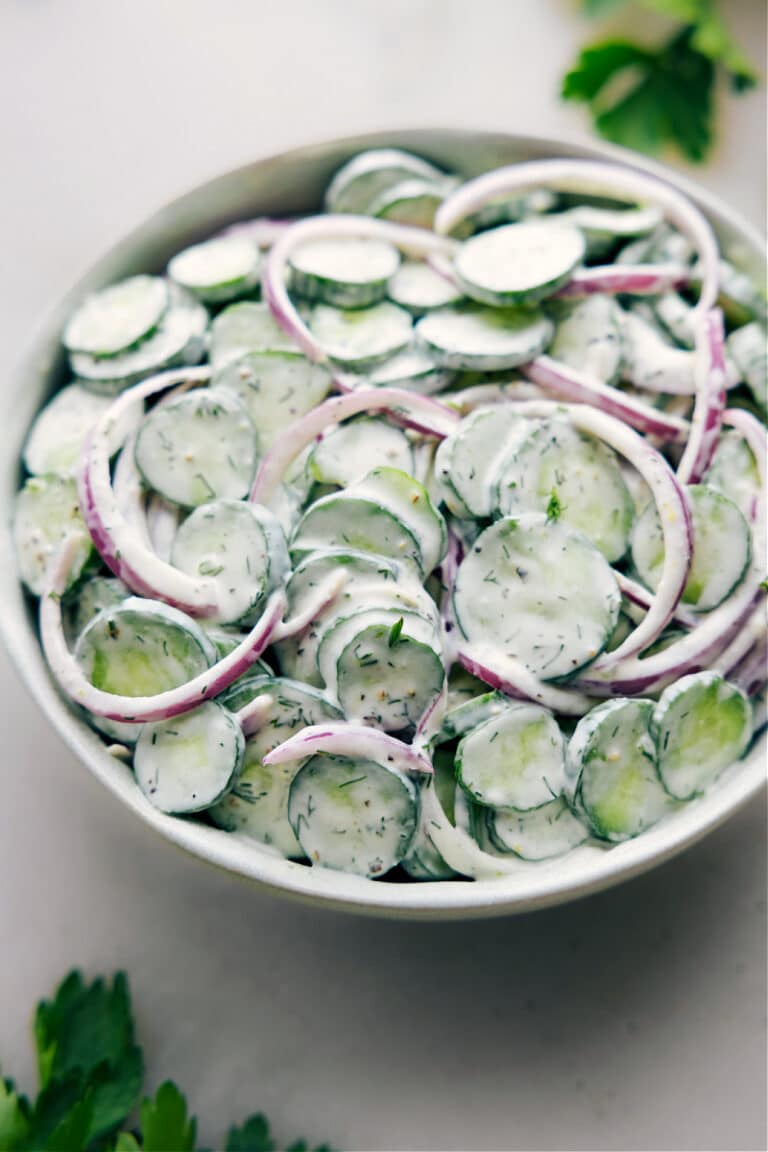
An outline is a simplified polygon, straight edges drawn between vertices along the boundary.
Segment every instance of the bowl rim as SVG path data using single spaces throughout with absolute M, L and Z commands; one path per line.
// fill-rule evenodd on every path
M 3 425 L 5 477 L 2 491 L 4 563 L 0 564 L 0 631 L 12 660 L 30 692 L 72 752 L 125 805 L 172 844 L 229 873 L 254 882 L 273 893 L 325 907 L 394 918 L 433 919 L 465 919 L 509 914 L 555 905 L 616 885 L 657 865 L 687 848 L 734 814 L 759 791 L 766 777 L 766 733 L 756 741 L 747 757 L 727 771 L 707 793 L 636 838 L 610 847 L 585 847 L 553 861 L 532 864 L 520 861 L 520 871 L 478 881 L 465 879 L 407 884 L 366 878 L 289 861 L 252 840 L 183 818 L 168 816 L 153 808 L 140 792 L 127 765 L 110 754 L 99 736 L 67 705 L 50 678 L 16 573 L 9 527 L 21 449 L 28 424 L 28 414 L 21 404 Z M 58 338 L 62 320 L 72 303 L 112 264 L 131 254 L 139 242 L 173 216 L 182 216 L 189 204 L 247 176 L 290 164 L 316 162 L 342 148 L 350 153 L 380 146 L 430 151 L 430 141 L 477 141 L 507 149 L 529 150 L 537 155 L 566 155 L 613 161 L 655 175 L 678 188 L 734 234 L 752 257 L 762 260 L 762 241 L 756 229 L 708 190 L 655 162 L 617 147 L 595 143 L 575 143 L 553 137 L 462 128 L 429 128 L 385 130 L 348 137 L 333 137 L 265 156 L 203 181 L 147 216 L 90 266 L 39 325 L 28 355 L 11 374 L 12 388 L 36 381 L 33 410 L 37 410 L 46 390 L 44 385 L 59 353 Z

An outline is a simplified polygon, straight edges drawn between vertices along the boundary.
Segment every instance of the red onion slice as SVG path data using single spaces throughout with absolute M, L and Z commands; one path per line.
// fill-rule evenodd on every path
M 372 760 L 385 766 L 408 772 L 433 773 L 432 765 L 427 756 L 394 737 L 379 730 L 363 725 L 348 723 L 331 723 L 323 725 L 312 725 L 303 729 L 268 753 L 263 762 L 267 765 L 275 765 L 309 757 L 317 753 L 324 753 Z
M 724 327 L 721 309 L 711 309 L 698 321 L 696 331 L 695 369 L 697 380 L 696 396 L 689 438 L 677 470 L 678 478 L 685 484 L 698 484 L 712 461 L 720 435 L 728 383 L 728 372 L 725 360 Z
M 352 392 L 326 400 L 297 421 L 276 439 L 267 455 L 261 461 L 250 495 L 250 501 L 267 505 L 273 497 L 290 463 L 327 428 L 359 413 L 381 411 L 395 413 L 410 427 L 425 434 L 440 438 L 448 436 L 460 419 L 458 414 L 442 403 L 430 397 L 395 388 L 378 389 Z
M 273 697 L 266 692 L 257 696 L 235 713 L 244 735 L 248 737 L 254 734 L 264 727 L 274 706 Z
M 515 699 L 533 702 L 560 714 L 582 716 L 593 706 L 594 701 L 577 690 L 572 691 L 566 688 L 558 688 L 543 682 L 520 663 L 486 645 L 482 646 L 461 641 L 457 648 L 458 661 L 467 671 L 493 688 Z
M 612 417 L 617 418 L 636 430 L 671 443 L 686 443 L 690 430 L 690 424 L 681 418 L 668 415 L 601 381 L 596 377 L 580 371 L 543 354 L 519 369 L 533 383 L 563 399 L 579 404 L 588 404 Z
M 320 239 L 361 238 L 387 241 L 412 256 L 423 257 L 433 253 L 451 253 L 455 247 L 455 242 L 423 229 L 351 214 L 316 216 L 297 222 L 277 239 L 268 257 L 262 281 L 263 296 L 280 327 L 291 337 L 310 360 L 324 364 L 329 358 L 322 344 L 316 338 L 302 319 L 290 298 L 287 286 L 287 272 L 291 254 L 304 243 Z
M 716 305 L 719 286 L 719 252 L 712 229 L 702 214 L 684 195 L 662 180 L 638 170 L 607 162 L 570 159 L 553 159 L 520 163 L 492 171 L 467 182 L 444 200 L 436 213 L 434 227 L 437 234 L 448 235 L 460 223 L 493 199 L 543 186 L 559 191 L 588 195 L 605 195 L 634 203 L 644 201 L 658 206 L 668 220 L 690 240 L 700 259 L 701 285 L 698 307 L 702 312 Z
M 592 266 L 575 270 L 571 278 L 555 295 L 559 298 L 581 298 L 594 294 L 658 295 L 687 283 L 690 276 L 690 270 L 680 264 L 666 263 L 665 264 Z
M 92 714 L 112 720 L 131 723 L 141 723 L 163 720 L 190 711 L 203 702 L 214 698 L 253 666 L 267 647 L 282 617 L 286 604 L 284 591 L 275 592 L 268 600 L 263 614 L 248 634 L 234 650 L 200 675 L 173 689 L 149 697 L 131 697 L 108 693 L 94 687 L 84 675 L 66 643 L 62 625 L 61 600 L 77 540 L 73 537 L 65 543 L 53 568 L 48 587 L 40 600 L 39 617 L 41 640 L 50 671 L 61 688 L 73 701 Z

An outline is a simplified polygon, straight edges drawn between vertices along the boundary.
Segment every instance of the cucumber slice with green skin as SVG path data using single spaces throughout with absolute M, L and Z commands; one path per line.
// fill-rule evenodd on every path
M 740 581 L 749 563 L 751 555 L 751 535 L 747 523 L 735 503 L 721 492 L 705 484 L 686 487 L 692 519 L 693 541 L 693 556 L 689 578 L 681 599 L 695 611 L 706 612 L 720 604 Z M 650 503 L 635 523 L 631 544 L 633 564 L 640 578 L 649 589 L 656 591 L 664 557 L 662 534 L 655 503 Z
M 686 349 L 693 349 L 695 345 L 695 325 L 694 320 L 695 310 L 678 292 L 668 291 L 653 300 L 651 306 L 656 317 L 676 343 Z
M 439 695 L 444 682 L 444 670 L 441 658 L 435 650 L 436 640 L 425 642 L 416 638 L 416 629 L 412 628 L 411 617 L 404 614 L 385 624 L 373 624 L 355 634 L 340 654 L 336 668 L 336 693 L 340 706 L 348 718 L 377 726 L 388 732 L 412 734 L 422 716 Z M 402 619 L 402 630 L 394 642 L 393 637 Z
M 38 414 L 27 437 L 23 452 L 23 464 L 31 474 L 57 473 L 66 476 L 75 475 L 80 465 L 82 450 L 88 433 L 112 402 L 112 397 L 101 396 L 74 382 L 58 392 Z M 125 440 L 137 430 L 143 415 L 143 404 L 138 402 L 123 412 L 111 428 L 112 452 L 117 452 Z
M 109 693 L 127 696 L 150 696 L 175 688 L 207 670 L 216 662 L 216 649 L 204 632 L 189 616 L 159 601 L 131 597 L 118 605 L 104 610 L 85 628 L 76 645 L 75 656 L 85 676 L 96 688 Z
M 444 556 L 447 543 L 447 529 L 444 518 L 434 506 L 425 487 L 406 472 L 387 466 L 381 466 L 373 469 L 350 490 L 358 497 L 375 501 L 400 519 L 418 539 L 424 574 L 430 573 Z
M 111 357 L 95 356 L 89 353 L 79 352 L 71 354 L 70 363 L 74 375 L 89 389 L 104 394 L 113 395 L 148 376 L 165 369 L 197 364 L 203 358 L 208 321 L 208 314 L 204 306 L 185 293 L 174 287 L 170 294 L 170 304 L 155 330 L 134 347 Z
M 586 841 L 590 832 L 571 810 L 564 795 L 533 810 L 521 813 L 489 809 L 486 815 L 486 822 L 491 841 L 498 851 L 515 854 L 525 860 L 537 861 L 563 855 Z
M 557 214 L 556 220 L 570 223 L 581 231 L 586 239 L 587 255 L 591 258 L 597 258 L 608 253 L 619 243 L 633 237 L 643 237 L 651 235 L 662 222 L 662 211 L 655 207 L 644 207 L 616 209 L 581 204 Z
M 608 701 L 589 712 L 578 724 L 568 746 L 566 769 L 569 792 L 576 808 L 587 820 L 593 832 L 602 839 L 618 842 L 634 837 L 657 822 L 673 805 L 660 783 L 656 766 L 656 748 L 650 729 L 654 706 L 650 700 L 621 698 Z
M 309 463 L 310 470 L 316 482 L 344 487 L 363 479 L 373 466 L 386 466 L 410 473 L 414 466 L 413 452 L 410 441 L 401 429 L 382 419 L 361 418 L 342 425 L 337 425 L 324 435 L 314 446 Z
M 658 330 L 644 319 L 639 311 L 623 312 L 621 319 L 621 328 L 623 343 L 622 373 L 626 380 L 638 387 L 661 393 L 692 394 L 696 391 L 695 372 L 695 353 L 686 349 L 678 348 L 663 339 Z
M 742 326 L 753 320 L 761 321 L 764 325 L 768 316 L 768 306 L 764 290 L 754 282 L 751 276 L 727 260 L 721 259 L 719 265 L 719 295 L 718 302 L 731 326 Z M 699 282 L 695 269 L 691 282 L 692 286 L 697 289 Z
M 404 261 L 390 281 L 388 288 L 389 299 L 415 316 L 420 316 L 434 309 L 457 303 L 462 297 L 461 292 L 447 279 L 439 274 L 427 263 L 412 261 Z
M 718 672 L 701 672 L 686 676 L 664 690 L 653 714 L 652 728 L 657 744 L 659 776 L 666 791 L 676 800 L 689 800 L 700 794 L 727 768 L 739 760 L 749 746 L 753 732 L 752 706 L 748 698 L 737 686 L 727 683 Z
M 573 271 L 582 261 L 585 251 L 584 237 L 576 227 L 547 218 L 505 225 L 476 235 L 462 244 L 454 260 L 454 272 L 466 295 L 477 301 L 497 308 L 536 302 L 552 295 L 567 282 Z
M 209 814 L 216 825 L 231 832 L 238 832 L 270 846 L 289 858 L 301 857 L 304 853 L 288 821 L 288 797 L 291 784 L 303 761 L 264 766 L 263 758 L 278 745 L 306 726 L 341 719 L 341 713 L 324 695 L 303 684 L 284 678 L 260 676 L 248 678 L 247 683 L 233 685 L 220 699 L 231 710 L 236 711 L 258 695 L 269 695 L 273 703 L 264 726 L 247 740 L 241 771 L 231 791 Z
M 419 880 L 443 880 L 452 878 L 457 875 L 444 860 L 431 837 L 431 823 L 426 809 L 419 804 L 419 822 L 408 852 L 401 864 L 408 875 Z M 423 787 L 434 787 L 444 813 L 451 823 L 454 818 L 454 801 L 456 785 L 452 751 L 445 748 L 437 748 L 432 756 L 434 772 L 429 780 L 415 782 L 420 798 Z
M 618 378 L 622 361 L 621 311 L 615 300 L 606 295 L 597 294 L 585 298 L 568 307 L 558 321 L 549 353 L 553 358 L 581 371 L 596 377 L 603 382 L 611 384 Z
M 569 676 L 593 660 L 606 647 L 616 625 L 621 599 L 616 580 L 604 556 L 584 537 L 559 521 L 528 513 L 520 517 L 501 519 L 481 534 L 459 567 L 452 600 L 460 632 L 467 640 L 520 661 L 528 670 L 546 680 Z
M 576 431 L 565 419 L 525 420 L 525 433 L 518 436 L 500 470 L 495 501 L 496 508 L 504 517 L 524 512 L 542 512 L 559 517 L 565 525 L 581 532 L 612 562 L 619 560 L 627 550 L 634 514 L 634 506 L 614 452 L 603 444 Z
M 296 345 L 277 323 L 267 305 L 259 302 L 244 301 L 229 306 L 220 312 L 211 323 L 210 360 L 215 372 L 231 361 L 239 359 L 251 352 L 293 353 L 298 356 L 299 352 Z
M 764 325 L 754 322 L 738 328 L 729 335 L 726 342 L 727 351 L 743 381 L 747 384 L 756 402 L 764 409 L 768 406 L 768 333 Z
M 547 804 L 561 795 L 565 785 L 563 736 L 552 714 L 539 706 L 523 704 L 509 707 L 465 735 L 458 746 L 455 763 L 458 782 L 475 802 L 489 807 L 527 811 Z
M 323 682 L 318 669 L 318 648 L 326 632 L 341 619 L 361 610 L 361 604 L 367 609 L 395 610 L 398 615 L 404 611 L 417 613 L 431 622 L 436 634 L 440 625 L 437 609 L 426 590 L 413 579 L 396 584 L 371 577 L 369 582 L 350 581 L 330 605 L 316 616 L 309 628 L 298 636 L 289 638 L 275 646 L 282 671 L 286 674 L 319 687 Z
M 320 499 L 311 506 L 299 522 L 290 543 L 291 553 L 296 557 L 301 557 L 306 553 L 328 549 L 351 549 L 389 558 L 410 566 L 423 575 L 424 569 L 420 545 L 413 531 L 397 516 L 377 503 L 375 499 L 359 498 L 353 488 Z
M 68 637 L 73 644 L 91 621 L 103 610 L 115 607 L 130 597 L 131 593 L 121 580 L 113 577 L 94 576 L 78 585 L 73 602 L 68 605 L 67 632 Z
M 496 488 L 499 470 L 512 445 L 527 433 L 528 422 L 516 414 L 512 404 L 478 409 L 463 420 L 456 431 L 438 446 L 435 461 L 435 472 L 445 504 L 454 515 L 461 517 L 489 518 L 496 504 Z
M 370 387 L 398 387 L 429 395 L 439 392 L 449 384 L 452 378 L 451 372 L 437 365 L 428 354 L 418 347 L 410 347 L 375 367 L 362 378 L 362 385 Z
M 76 485 L 73 479 L 54 474 L 29 477 L 17 495 L 14 512 L 13 535 L 19 575 L 29 591 L 38 597 L 44 592 L 51 566 L 55 561 L 63 541 L 73 535 L 82 540 L 70 568 L 67 587 L 72 587 L 83 573 L 94 554 L 92 542 L 79 508 Z
M 215 647 L 218 660 L 230 654 L 247 636 L 247 632 L 238 629 L 236 625 L 231 627 L 224 625 L 211 624 L 205 621 L 200 621 L 201 626 L 209 639 Z M 271 674 L 271 668 L 259 660 L 253 667 L 264 673 Z
M 438 182 L 412 178 L 398 183 L 385 189 L 371 201 L 367 211 L 371 216 L 400 224 L 432 230 L 435 214 L 453 184 L 447 181 Z
M 534 359 L 548 346 L 554 331 L 550 318 L 535 310 L 489 308 L 474 304 L 433 310 L 420 320 L 416 328 L 417 339 L 429 352 L 438 364 L 453 369 L 490 371 L 510 369 Z
M 371 205 L 382 193 L 404 180 L 413 178 L 438 182 L 445 179 L 445 173 L 415 155 L 395 149 L 377 149 L 364 152 L 354 157 L 337 171 L 326 192 L 325 198 L 326 210 L 331 213 L 368 213 Z
M 760 490 L 760 476 L 755 458 L 742 436 L 737 431 L 726 431 L 720 436 L 713 460 L 704 478 L 704 482 L 707 486 L 718 489 L 736 504 L 747 522 L 753 519 Z
M 337 697 L 339 662 L 347 646 L 368 628 L 376 626 L 382 629 L 387 649 L 384 663 L 379 666 L 379 676 L 386 674 L 386 663 L 402 639 L 409 638 L 420 644 L 431 646 L 435 656 L 440 651 L 440 643 L 437 625 L 433 617 L 423 615 L 417 606 L 402 606 L 398 603 L 387 603 L 386 598 L 381 607 L 363 606 L 361 600 L 355 600 L 348 608 L 347 614 L 334 616 L 322 632 L 317 650 L 317 666 L 321 679 L 332 698 Z M 366 656 L 361 667 L 376 666 L 380 657 Z
M 221 622 L 241 621 L 245 624 L 254 621 L 261 609 L 264 599 L 285 576 L 290 566 L 286 542 L 281 527 L 271 514 L 251 504 L 230 500 L 222 500 L 199 506 L 180 526 L 172 545 L 171 564 L 192 577 L 215 577 L 219 589 Z
M 112 285 L 87 297 L 79 306 L 66 324 L 62 338 L 65 348 L 72 353 L 83 353 L 99 357 L 113 356 L 135 345 L 157 327 L 169 306 L 169 295 L 167 282 L 161 278 L 147 275 L 136 275 Z
M 386 873 L 404 858 L 413 839 L 418 819 L 418 803 L 414 783 L 399 771 L 368 760 L 319 755 L 311 758 L 299 769 L 290 787 L 288 811 L 290 823 L 304 852 L 313 864 L 375 878 Z
M 489 721 L 497 719 L 510 707 L 516 707 L 498 691 L 487 691 L 480 694 L 473 694 L 469 699 L 465 699 L 449 708 L 444 716 L 440 730 L 436 738 L 438 745 L 458 739 Z M 474 693 L 475 685 L 471 685 L 471 689 Z
M 183 507 L 194 507 L 219 499 L 241 499 L 248 494 L 255 472 L 257 460 L 257 434 L 244 406 L 229 390 L 208 389 L 186 393 L 153 409 L 143 422 L 136 439 L 135 461 L 146 483 L 167 500 Z
M 520 195 L 506 196 L 491 200 L 465 220 L 453 234 L 457 235 L 460 231 L 468 230 L 475 232 L 507 223 L 514 222 L 551 211 L 557 203 L 557 196 L 550 189 L 542 188 Z
M 181 814 L 199 812 L 218 802 L 231 788 L 241 769 L 245 746 L 242 730 L 235 716 L 215 701 L 209 701 L 188 713 L 168 721 L 144 725 L 137 741 L 134 756 L 134 770 L 138 784 L 148 800 L 161 811 L 172 814 Z
M 246 409 L 257 432 L 259 447 L 265 452 L 280 434 L 298 419 L 324 400 L 331 388 L 332 380 L 326 368 L 312 363 L 298 353 L 274 352 L 250 352 L 235 360 L 227 361 L 223 367 L 216 369 L 211 381 L 211 388 L 224 388 L 234 393 Z
M 329 548 L 305 558 L 293 571 L 287 585 L 289 616 L 297 615 L 305 609 L 316 588 L 336 572 L 343 572 L 345 579 L 343 593 L 352 592 L 357 586 L 377 583 L 397 584 L 405 576 L 395 561 L 365 552 L 338 548 Z
M 309 324 L 313 334 L 321 343 L 330 358 L 340 365 L 362 370 L 388 359 L 404 349 L 412 339 L 412 322 L 408 313 L 390 302 L 385 301 L 372 307 L 345 311 L 326 305 L 317 305 L 312 311 Z
M 306 243 L 295 250 L 290 258 L 292 288 L 299 295 L 341 308 L 365 308 L 377 303 L 386 297 L 388 283 L 400 265 L 400 253 L 395 247 L 384 241 L 341 237 L 336 239 L 320 239 Z
M 220 304 L 250 292 L 258 282 L 260 270 L 260 256 L 258 247 L 243 237 L 227 236 L 210 240 L 183 250 L 172 259 L 168 266 L 168 275 L 180 287 L 190 292 L 205 303 Z

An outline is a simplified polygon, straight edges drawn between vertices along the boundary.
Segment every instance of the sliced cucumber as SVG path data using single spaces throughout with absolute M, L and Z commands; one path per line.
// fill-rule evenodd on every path
M 716 488 L 701 484 L 686 488 L 692 518 L 693 540 L 693 557 L 689 578 L 682 596 L 683 601 L 696 611 L 705 612 L 715 607 L 725 599 L 743 576 L 751 557 L 751 537 L 748 525 L 735 503 Z M 640 578 L 649 589 L 656 591 L 664 559 L 664 550 L 662 532 L 655 503 L 650 503 L 636 521 L 632 536 L 632 560 Z
M 548 680 L 570 675 L 594 659 L 606 646 L 616 625 L 621 598 L 615 578 L 604 556 L 584 537 L 558 521 L 531 513 L 517 518 L 503 518 L 482 533 L 458 569 L 453 599 L 458 625 L 465 638 L 523 663 L 531 672 Z
M 129 598 L 131 593 L 121 580 L 112 577 L 95 576 L 83 581 L 77 588 L 72 602 L 68 603 L 67 626 L 68 636 L 74 643 L 90 622 L 104 609 L 111 609 Z
M 208 314 L 204 306 L 185 293 L 174 287 L 170 294 L 170 304 L 156 328 L 139 343 L 123 352 L 110 357 L 98 356 L 85 352 L 71 353 L 70 360 L 72 371 L 89 389 L 111 395 L 163 369 L 197 364 L 204 356 Z
M 452 868 L 446 863 L 431 837 L 432 826 L 427 809 L 419 803 L 419 822 L 408 852 L 402 862 L 403 869 L 412 877 L 419 880 L 440 880 L 449 879 L 457 875 Z M 449 821 L 454 818 L 454 800 L 456 788 L 452 751 L 445 748 L 437 748 L 433 755 L 434 776 L 416 784 L 420 799 L 423 788 L 435 788 L 441 806 Z
M 653 206 L 617 209 L 581 204 L 558 214 L 557 220 L 566 221 L 580 230 L 586 238 L 588 257 L 595 258 L 606 255 L 619 243 L 633 237 L 643 237 L 651 235 L 662 222 L 661 210 Z
M 401 224 L 428 229 L 433 227 L 435 214 L 451 187 L 450 183 L 444 180 L 440 182 L 411 178 L 386 188 L 370 201 L 366 212 L 372 216 Z
M 652 301 L 652 308 L 657 318 L 677 344 L 686 349 L 693 349 L 695 345 L 695 326 L 694 322 L 695 310 L 678 292 L 669 291 L 664 293 Z
M 463 242 L 454 262 L 456 276 L 465 293 L 478 302 L 498 307 L 536 302 L 554 294 L 569 278 L 584 256 L 585 244 L 582 233 L 576 227 L 547 218 L 509 224 L 479 234 Z
M 224 388 L 234 393 L 246 409 L 257 432 L 259 447 L 265 452 L 280 434 L 294 422 L 321 402 L 329 392 L 332 383 L 330 374 L 325 367 L 314 364 L 297 353 L 275 352 L 250 352 L 235 360 L 230 360 L 214 372 L 211 384 L 215 389 Z
M 191 712 L 168 721 L 144 725 L 138 738 L 134 755 L 134 771 L 141 790 L 153 806 L 166 813 L 181 814 L 201 811 L 220 801 L 236 780 L 242 766 L 245 744 L 243 734 L 235 716 L 215 701 L 208 701 Z
M 315 480 L 320 483 L 345 487 L 362 479 L 375 466 L 386 466 L 410 473 L 414 465 L 411 443 L 402 430 L 382 419 L 360 418 L 342 425 L 335 426 L 316 443 L 310 458 L 309 466 Z
M 452 378 L 452 373 L 437 365 L 429 355 L 418 347 L 408 347 L 403 351 L 371 369 L 363 379 L 363 384 L 370 387 L 398 387 L 419 392 L 423 394 L 432 394 L 440 391 L 449 384 Z
M 476 305 L 465 305 L 452 308 L 436 309 L 422 318 L 416 328 L 417 338 L 428 350 L 438 364 L 455 369 L 490 371 L 508 369 L 530 361 L 544 351 L 552 338 L 553 326 L 549 319 L 535 310 L 489 308 Z
M 765 324 L 768 317 L 768 304 L 766 300 L 765 288 L 757 285 L 750 275 L 725 258 L 719 261 L 719 302 L 730 325 L 737 327 L 744 325 L 755 319 Z M 691 281 L 694 288 L 698 287 L 697 267 Z
M 351 489 L 356 496 L 376 502 L 396 516 L 408 527 L 418 541 L 424 574 L 429 574 L 437 565 L 444 555 L 447 542 L 447 528 L 443 516 L 435 508 L 425 487 L 406 472 L 392 467 L 381 466 L 373 469 Z
M 69 352 L 90 354 L 99 357 L 109 357 L 122 352 L 136 344 L 157 327 L 169 306 L 168 284 L 161 278 L 145 275 L 137 275 L 112 285 L 87 297 L 76 310 L 67 323 L 61 340 Z
M 549 350 L 552 357 L 578 370 L 610 384 L 618 378 L 622 360 L 621 311 L 615 300 L 609 296 L 596 294 L 567 307 L 558 320 L 553 341 Z
M 314 335 L 322 344 L 331 360 L 355 370 L 362 370 L 395 355 L 408 345 L 412 336 L 412 322 L 408 313 L 390 302 L 385 301 L 372 307 L 345 311 L 326 305 L 318 305 L 313 309 L 310 319 L 310 327 Z
M 565 784 L 563 736 L 552 714 L 537 706 L 521 704 L 504 709 L 498 716 L 489 719 L 463 737 L 456 752 L 456 772 L 458 782 L 474 801 L 485 806 L 526 811 L 545 805 L 560 796 Z
M 537 808 L 526 812 L 519 812 L 487 809 L 486 822 L 491 841 L 499 851 L 512 853 L 526 860 L 537 861 L 563 855 L 584 842 L 589 836 L 588 829 L 571 810 L 563 795 Z
M 447 279 L 439 274 L 427 263 L 412 261 L 404 261 L 389 283 L 388 294 L 392 301 L 415 316 L 420 316 L 431 310 L 456 303 L 461 299 L 461 292 Z
M 243 236 L 223 236 L 185 249 L 177 254 L 168 264 L 168 274 L 174 282 L 206 303 L 218 304 L 232 300 L 251 291 L 258 284 L 260 269 L 260 254 L 257 246 Z
M 360 585 L 369 585 L 373 583 L 398 584 L 402 572 L 393 560 L 350 549 L 330 548 L 308 556 L 294 569 L 287 586 L 290 616 L 302 612 L 318 586 L 326 581 L 328 577 L 338 572 L 343 572 L 345 579 L 343 592 L 348 592 Z
M 557 196 L 548 188 L 539 188 L 523 194 L 505 195 L 490 200 L 468 218 L 454 232 L 454 236 L 466 231 L 474 232 L 511 222 L 517 221 L 548 212 L 554 208 L 557 202 Z
M 663 339 L 658 330 L 637 311 L 622 313 L 621 326 L 623 342 L 623 358 L 622 369 L 624 377 L 635 386 L 660 393 L 674 393 L 692 394 L 696 391 L 695 374 L 695 353 L 686 349 L 678 348 Z
M 234 786 L 227 796 L 209 812 L 213 822 L 228 831 L 237 832 L 271 846 L 290 859 L 304 855 L 288 820 L 288 797 L 291 784 L 303 761 L 266 766 L 262 759 L 279 744 L 306 726 L 341 718 L 340 712 L 323 694 L 290 679 L 258 676 L 231 687 L 221 698 L 221 702 L 235 711 L 258 695 L 269 695 L 273 702 L 264 726 L 247 740 L 242 767 Z
M 329 548 L 357 550 L 392 559 L 415 567 L 418 572 L 425 571 L 419 542 L 411 529 L 400 518 L 378 504 L 375 499 L 364 499 L 355 495 L 354 488 L 319 499 L 311 506 L 299 522 L 291 540 L 291 552 L 300 557 L 306 553 Z
M 754 322 L 737 329 L 727 337 L 727 350 L 740 376 L 748 386 L 756 402 L 764 409 L 768 407 L 768 333 L 764 325 Z
M 495 506 L 498 475 L 503 461 L 515 442 L 525 435 L 529 423 L 514 412 L 514 405 L 480 408 L 464 419 L 454 433 L 440 444 L 435 459 L 435 472 L 443 501 L 453 514 L 460 517 L 489 518 Z
M 489 721 L 499 717 L 510 707 L 516 706 L 498 691 L 481 691 L 485 686 L 473 679 L 466 691 L 472 694 L 450 706 L 446 712 L 437 739 L 438 745 L 458 739 Z M 454 693 L 456 688 L 455 677 L 452 686 Z M 479 685 L 480 692 L 476 691 Z
M 440 181 L 445 178 L 445 174 L 418 156 L 395 149 L 378 149 L 364 152 L 354 157 L 338 170 L 325 194 L 326 211 L 333 213 L 369 213 L 371 205 L 382 193 L 404 180 L 414 178 L 430 181 Z
M 67 476 L 75 474 L 80 465 L 83 446 L 90 430 L 112 402 L 111 397 L 101 396 L 75 383 L 59 391 L 38 414 L 26 439 L 22 461 L 29 472 L 35 474 L 57 473 Z M 143 414 L 143 404 L 138 402 L 125 410 L 111 428 L 111 449 L 113 453 L 119 450 L 125 440 L 137 430 Z
M 311 241 L 299 247 L 290 257 L 292 289 L 302 296 L 341 308 L 364 308 L 382 301 L 387 293 L 388 284 L 400 265 L 400 255 L 397 249 L 387 242 L 371 239 L 337 238 Z
M 216 371 L 232 360 L 237 360 L 251 352 L 277 352 L 298 354 L 297 346 L 278 325 L 267 305 L 263 303 L 244 301 L 227 307 L 215 317 L 211 326 L 210 361 Z
M 314 864 L 374 878 L 383 875 L 403 859 L 413 838 L 418 820 L 418 805 L 415 787 L 409 779 L 396 770 L 371 761 L 332 756 L 314 756 L 300 768 L 291 785 L 288 810 L 290 822 L 304 852 Z
M 352 633 L 348 642 L 340 651 L 335 670 L 335 690 L 340 706 L 349 719 L 377 726 L 388 732 L 412 734 L 426 710 L 441 692 L 444 678 L 442 659 L 436 650 L 437 641 L 427 623 L 409 613 L 391 612 L 386 622 L 370 624 L 361 630 L 357 619 L 341 623 L 327 634 L 329 650 L 341 642 L 340 637 Z M 324 647 L 321 643 L 318 657 L 322 671 Z M 367 619 L 369 612 L 360 614 Z
M 254 476 L 257 459 L 257 439 L 255 430 L 244 406 L 230 391 L 221 389 L 197 389 L 155 407 L 143 422 L 136 440 L 135 461 L 147 484 L 167 500 L 184 507 L 194 507 L 220 498 L 239 499 L 247 495 Z
M 216 649 L 203 631 L 192 619 L 176 609 L 157 601 L 132 597 L 99 613 L 80 635 L 75 650 L 75 656 L 85 676 L 97 688 L 105 692 L 126 696 L 151 696 L 176 687 L 202 673 L 216 662 Z
M 513 440 L 511 450 L 500 468 L 495 503 L 502 516 L 515 515 L 521 512 L 546 512 L 561 519 L 564 524 L 581 532 L 612 562 L 619 560 L 627 550 L 634 513 L 634 505 L 613 450 L 575 430 L 566 419 L 525 420 L 526 432 Z
M 720 436 L 713 460 L 704 478 L 706 485 L 718 489 L 736 504 L 747 522 L 752 521 L 760 489 L 760 476 L 755 458 L 743 437 L 737 431 L 726 431 Z
M 567 772 L 570 793 L 577 809 L 583 814 L 598 837 L 615 842 L 634 837 L 658 821 L 671 807 L 671 803 L 659 780 L 656 768 L 656 749 L 650 730 L 654 707 L 651 701 L 639 699 L 614 699 L 596 707 L 579 722 L 569 743 L 567 757 Z
M 654 711 L 652 726 L 658 748 L 658 772 L 665 789 L 675 799 L 688 800 L 699 794 L 717 778 L 723 770 L 738 760 L 749 746 L 753 728 L 751 703 L 740 689 L 728 683 L 717 672 L 702 672 L 683 677 L 664 691 Z
M 220 591 L 220 617 L 223 622 L 241 621 L 246 624 L 257 617 L 269 592 L 284 578 L 290 567 L 286 542 L 280 525 L 269 512 L 252 504 L 230 500 L 220 500 L 197 507 L 180 526 L 173 543 L 170 563 L 191 576 L 215 578 Z
M 432 614 L 424 615 L 415 604 L 403 605 L 393 598 L 393 590 L 387 589 L 389 596 L 383 595 L 380 602 L 383 606 L 369 606 L 370 601 L 357 600 L 349 604 L 346 614 L 335 614 L 322 631 L 317 651 L 317 665 L 322 680 L 332 698 L 337 697 L 339 662 L 348 645 L 367 629 L 376 626 L 382 629 L 387 648 L 384 661 L 379 660 L 379 656 L 364 656 L 361 668 L 379 666 L 379 675 L 386 675 L 386 663 L 403 637 L 431 647 L 436 655 L 440 648 L 437 622 Z
M 50 569 L 64 540 L 77 535 L 80 543 L 71 563 L 68 581 L 69 588 L 79 579 L 93 555 L 93 545 L 79 508 L 76 485 L 71 478 L 51 474 L 29 477 L 17 495 L 14 513 L 13 535 L 19 574 L 28 589 L 35 595 L 40 596 L 46 585 Z

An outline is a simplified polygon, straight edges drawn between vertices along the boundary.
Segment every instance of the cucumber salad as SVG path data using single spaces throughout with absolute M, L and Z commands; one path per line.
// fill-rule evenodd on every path
M 162 813 L 205 822 L 289 859 L 372 877 L 419 882 L 497 876 L 575 852 L 610 850 L 694 800 L 743 756 L 766 721 L 766 299 L 758 283 L 721 253 L 709 223 L 685 196 L 657 178 L 611 163 L 558 159 L 521 163 L 465 180 L 405 151 L 377 150 L 355 156 L 333 176 L 318 216 L 243 221 L 174 255 L 165 269 L 132 276 L 83 298 L 61 332 L 71 374 L 36 417 L 26 440 L 14 528 L 19 577 L 38 604 L 41 645 L 56 685 L 114 755 L 131 765 L 137 789 Z

